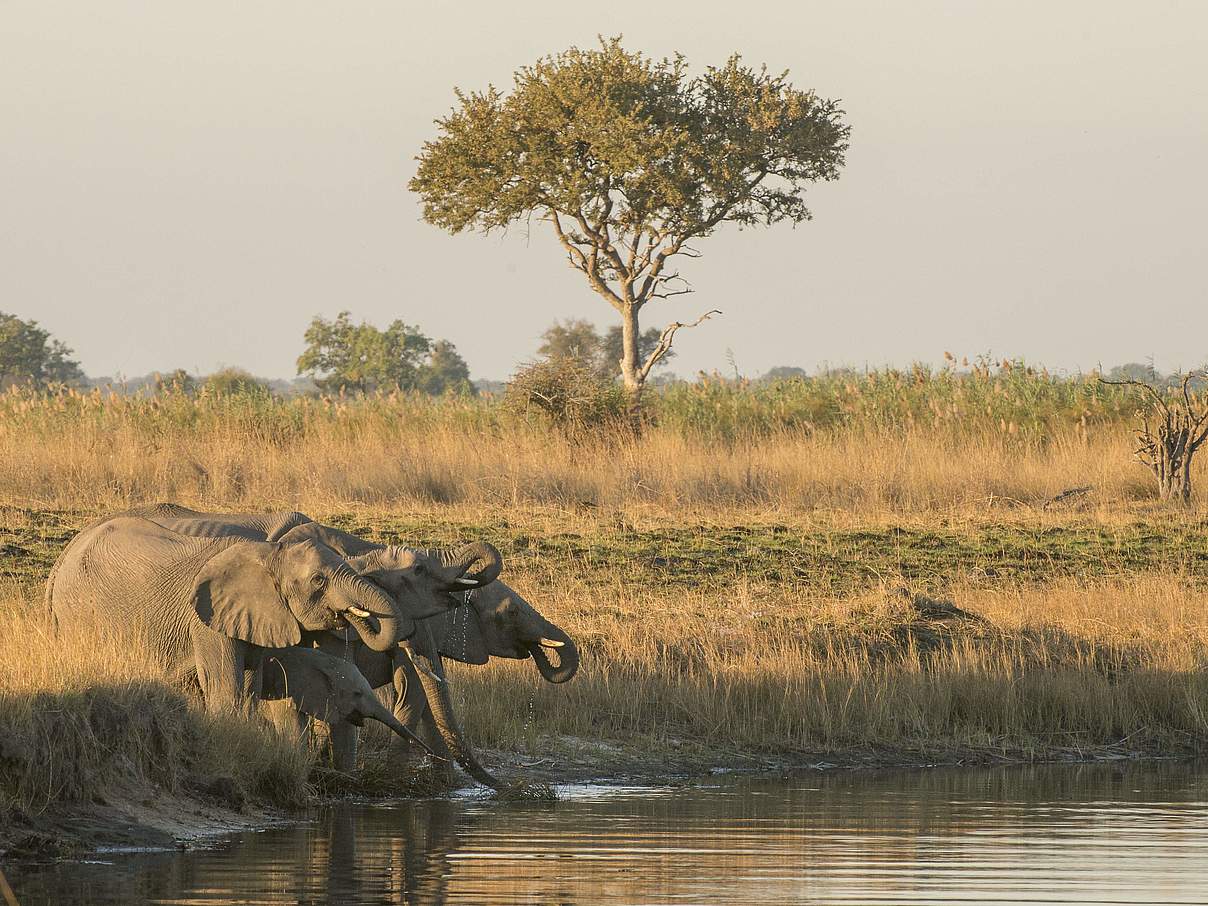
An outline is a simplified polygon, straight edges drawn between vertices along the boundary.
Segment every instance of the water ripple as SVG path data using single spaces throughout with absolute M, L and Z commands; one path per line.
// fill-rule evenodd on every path
M 317 813 L 313 822 L 236 837 L 218 846 L 187 853 L 118 853 L 49 868 L 14 868 L 10 874 L 24 906 L 54 903 L 197 906 L 244 904 L 406 904 L 410 906 L 541 904 L 656 904 L 1159 903 L 1208 903 L 1208 770 L 1188 765 L 1158 764 L 839 774 L 773 780 L 731 775 L 711 779 L 708 787 L 655 789 L 588 784 L 559 787 L 559 803 L 507 804 L 472 798 L 337 807 Z

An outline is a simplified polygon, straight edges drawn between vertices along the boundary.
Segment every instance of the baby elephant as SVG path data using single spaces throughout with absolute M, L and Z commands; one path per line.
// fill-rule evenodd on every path
M 296 712 L 304 713 L 329 724 L 345 721 L 359 728 L 366 717 L 377 720 L 432 757 L 444 761 L 421 740 L 401 723 L 377 698 L 372 687 L 355 666 L 334 655 L 313 648 L 291 647 L 264 652 L 261 697 L 265 700 L 290 700 Z M 336 765 L 340 770 L 352 770 L 354 765 Z

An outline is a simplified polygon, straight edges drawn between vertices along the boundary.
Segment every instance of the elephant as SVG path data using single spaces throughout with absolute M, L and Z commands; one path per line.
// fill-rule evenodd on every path
M 58 558 L 46 585 L 45 599 L 51 616 L 60 624 L 90 611 L 95 618 L 142 635 L 180 681 L 195 671 L 208 708 L 245 707 L 249 701 L 244 672 L 253 671 L 250 691 L 254 693 L 263 650 L 296 645 L 320 632 L 351 627 L 360 642 L 375 650 L 391 650 L 415 629 L 416 621 L 457 603 L 450 591 L 478 584 L 472 576 L 464 584 L 462 567 L 445 568 L 433 561 L 403 599 L 396 600 L 371 581 L 358 575 L 335 550 L 319 542 L 291 543 L 252 539 L 254 527 L 237 527 L 230 536 L 182 534 L 143 516 L 123 514 L 96 522 L 75 536 Z
M 429 742 L 439 754 L 451 757 L 474 779 L 496 789 L 501 783 L 479 763 L 460 726 L 452 706 L 443 658 L 482 665 L 492 656 L 515 659 L 532 658 L 544 680 L 557 684 L 571 680 L 579 666 L 578 648 L 566 632 L 545 618 L 509 585 L 500 580 L 466 591 L 466 607 L 447 611 L 422 621 L 416 633 L 395 650 L 377 651 L 362 645 L 353 645 L 354 661 L 373 687 L 385 690 L 398 718 L 411 730 L 425 729 Z M 284 542 L 307 541 L 326 544 L 346 556 L 360 572 L 368 562 L 376 563 L 372 572 L 362 572 L 393 596 L 398 594 L 397 578 L 405 561 L 399 561 L 398 549 L 366 541 L 348 533 L 312 522 L 292 528 L 283 538 Z M 319 647 L 339 651 L 341 640 L 330 634 L 318 638 Z M 556 651 L 557 664 L 550 658 Z
M 379 652 L 367 645 L 349 642 L 347 632 L 316 635 L 315 644 L 334 654 L 349 654 L 373 687 L 383 689 L 401 721 L 414 732 L 423 727 L 438 753 L 451 756 L 471 777 L 488 786 L 499 787 L 499 782 L 480 765 L 456 718 L 446 680 L 443 657 L 473 664 L 485 664 L 491 656 L 520 659 L 532 657 L 539 672 L 550 683 L 564 683 L 573 677 L 580 663 L 576 645 L 566 632 L 548 621 L 513 589 L 501 581 L 486 582 L 484 578 L 498 574 L 498 560 L 490 559 L 486 571 L 474 574 L 483 581 L 465 590 L 466 604 L 421 621 L 416 633 L 398 647 Z M 406 593 L 415 550 L 367 542 L 352 534 L 314 522 L 302 514 L 228 514 L 199 512 L 163 503 L 153 508 L 156 518 L 182 531 L 221 536 L 228 531 L 240 537 L 267 537 L 271 530 L 282 543 L 309 542 L 323 544 L 344 555 L 351 566 L 397 600 Z M 332 734 L 337 766 L 355 761 L 355 733 L 334 724 Z M 552 663 L 550 652 L 557 652 L 558 663 Z
M 420 749 L 430 756 L 444 760 L 408 729 L 383 705 L 366 679 L 356 667 L 345 659 L 314 648 L 294 646 L 264 652 L 259 698 L 264 701 L 288 700 L 298 716 L 305 714 L 330 724 L 346 722 L 360 728 L 366 718 L 378 721 L 396 733 L 403 741 Z

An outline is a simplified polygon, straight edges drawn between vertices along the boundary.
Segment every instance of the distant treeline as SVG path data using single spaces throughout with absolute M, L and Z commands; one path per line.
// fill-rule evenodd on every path
M 646 418 L 688 432 L 728 436 L 868 423 L 880 426 L 949 425 L 1033 433 L 1052 425 L 1114 421 L 1134 413 L 1138 400 L 1135 389 L 1102 384 L 1099 372 L 1062 374 L 1016 360 L 958 359 L 946 353 L 942 368 L 919 363 L 907 368 L 827 368 L 812 373 L 795 366 L 777 366 L 756 378 L 702 372 L 690 380 L 664 374 L 652 379 Z M 261 378 L 239 368 L 225 368 L 204 377 L 177 369 L 134 377 L 87 378 L 67 348 L 35 323 L 0 312 L 0 387 L 21 388 L 6 399 L 31 401 L 45 392 L 60 400 L 86 398 L 66 391 L 104 391 L 87 399 L 175 396 L 207 401 L 235 396 L 259 398 L 272 410 L 271 400 L 303 398 L 373 399 L 371 410 L 386 401 L 408 399 L 407 406 L 421 405 L 414 396 L 483 396 L 480 418 L 496 417 L 491 398 L 508 399 L 509 381 L 471 381 L 468 367 L 451 343 L 426 337 L 419 328 L 395 321 L 383 331 L 365 323 L 353 324 L 346 311 L 331 322 L 316 316 L 305 334 L 306 349 L 298 361 L 299 377 L 291 380 Z M 600 334 L 586 321 L 557 322 L 543 333 L 538 361 L 572 361 L 582 375 L 607 388 L 617 382 L 616 358 L 619 330 Z M 1112 381 L 1134 380 L 1170 389 L 1180 386 L 1182 374 L 1158 372 L 1152 364 L 1130 363 L 1108 369 L 1103 376 Z M 1207 386 L 1202 369 L 1191 380 L 1191 390 L 1201 394 Z M 644 348 L 657 341 L 656 330 L 640 338 Z

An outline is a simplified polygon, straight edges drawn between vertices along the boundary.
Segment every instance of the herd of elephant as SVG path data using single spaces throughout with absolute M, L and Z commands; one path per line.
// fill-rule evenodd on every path
M 495 788 L 501 784 L 479 762 L 454 716 L 443 658 L 483 665 L 492 657 L 532 658 L 545 681 L 562 684 L 573 677 L 580 661 L 574 641 L 498 578 L 503 560 L 495 547 L 481 540 L 453 549 L 424 549 L 373 543 L 295 512 L 225 514 L 200 512 L 173 504 L 158 504 L 107 517 L 85 528 L 63 549 L 46 583 L 46 603 L 57 625 L 85 617 L 124 634 L 163 661 L 175 682 L 197 684 L 209 710 L 251 709 L 260 701 L 282 701 L 301 739 L 311 717 L 328 725 L 334 767 L 349 772 L 356 764 L 357 730 L 366 718 L 382 722 L 410 744 L 461 767 L 478 782 Z

